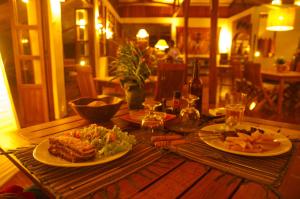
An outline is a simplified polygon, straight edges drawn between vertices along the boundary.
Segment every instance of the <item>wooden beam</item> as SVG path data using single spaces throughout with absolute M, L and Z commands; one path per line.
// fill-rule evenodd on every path
M 177 17 L 180 12 L 182 12 L 184 4 L 185 6 L 185 1 L 187 0 L 185 0 L 181 3 L 183 4 L 178 5 L 180 6 L 176 8 L 178 9 L 175 10 L 176 7 L 175 2 L 174 0 L 174 7 L 173 7 L 175 11 L 174 12 L 172 16 L 172 17 L 176 18 L 174 17 Z
M 218 18 L 218 14 L 219 0 L 211 0 L 211 4 L 210 8 L 211 14 L 211 28 L 210 47 L 210 57 L 209 64 L 210 62 L 209 69 L 209 104 L 211 105 L 215 105 L 216 103 L 217 82 L 217 67 L 216 69 L 217 62 L 216 64 L 217 58 L 216 60 L 217 54 L 217 34 Z

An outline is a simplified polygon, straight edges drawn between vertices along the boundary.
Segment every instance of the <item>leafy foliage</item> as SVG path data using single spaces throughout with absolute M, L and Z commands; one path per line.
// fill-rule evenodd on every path
M 276 64 L 285 64 L 285 60 L 282 56 L 281 58 L 277 58 L 276 60 Z
M 127 42 L 119 48 L 116 59 L 112 63 L 113 68 L 115 72 L 114 79 L 119 78 L 123 87 L 125 83 L 137 84 L 139 87 L 143 87 L 146 79 L 150 76 L 151 72 L 150 68 L 156 65 L 156 60 L 154 56 L 148 48 L 142 50 L 136 43 L 132 42 Z

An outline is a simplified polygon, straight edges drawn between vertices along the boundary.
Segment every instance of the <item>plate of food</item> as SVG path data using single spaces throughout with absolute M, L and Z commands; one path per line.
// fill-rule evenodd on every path
M 68 167 L 80 167 L 96 165 L 106 163 L 122 157 L 131 150 L 136 141 L 134 136 L 122 131 L 119 127 L 115 126 L 111 129 L 110 129 L 94 124 L 89 125 L 89 126 L 56 136 L 52 137 L 43 141 L 38 145 L 36 147 L 33 152 L 33 157 L 38 161 L 51 166 Z
M 145 110 L 139 110 L 137 111 L 130 111 L 129 114 L 124 115 L 120 117 L 122 119 L 129 122 L 137 124 L 141 124 L 142 120 L 146 114 L 147 114 Z M 176 118 L 176 115 L 164 113 L 165 112 L 156 112 L 161 116 L 163 117 L 165 122 L 168 121 L 172 120 Z
M 208 145 L 217 149 L 227 152 L 240 155 L 261 157 L 268 156 L 276 156 L 288 152 L 292 148 L 292 144 L 290 140 L 282 134 L 274 131 L 270 129 L 260 128 L 256 128 L 249 125 L 242 125 L 234 131 L 224 131 L 224 124 L 217 124 L 204 127 L 199 133 L 200 138 Z
M 217 107 L 219 108 L 215 108 L 209 109 L 209 115 L 216 117 L 221 116 L 219 117 L 224 116 L 225 116 L 225 108 L 223 107 Z

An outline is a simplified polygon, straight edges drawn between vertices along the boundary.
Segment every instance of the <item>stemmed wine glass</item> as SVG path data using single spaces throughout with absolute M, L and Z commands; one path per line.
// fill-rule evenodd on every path
M 163 130 L 164 124 L 165 113 L 161 112 L 156 112 L 155 109 L 162 104 L 160 102 L 152 101 L 147 101 L 149 102 L 144 102 L 143 104 L 146 109 L 146 113 L 141 122 L 141 127 L 147 132 L 151 131 L 149 132 L 151 133 L 145 136 L 148 136 L 153 135 L 156 129 L 158 131 Z
M 182 126 L 187 127 L 194 127 L 199 124 L 198 123 L 200 118 L 200 112 L 193 106 L 194 102 L 199 98 L 197 96 L 190 94 L 186 94 L 188 95 L 183 96 L 183 98 L 186 102 L 187 100 L 188 105 L 187 107 L 182 109 L 180 113 L 180 119 Z

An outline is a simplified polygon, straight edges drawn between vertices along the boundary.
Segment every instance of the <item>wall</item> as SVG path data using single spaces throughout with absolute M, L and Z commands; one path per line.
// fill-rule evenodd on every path
M 177 39 L 176 38 L 176 27 L 183 27 L 184 25 L 184 19 L 182 18 L 160 17 L 150 17 L 145 18 L 121 18 L 121 23 L 124 24 L 167 24 L 171 25 L 171 35 L 173 40 Z M 189 18 L 189 27 L 210 27 L 210 18 Z M 230 21 L 226 18 L 220 18 L 218 21 L 218 26 L 220 27 L 224 27 L 230 29 L 231 25 L 230 26 Z
M 274 56 L 270 57 L 253 57 L 253 61 L 261 63 L 263 69 L 274 69 L 274 62 L 276 58 L 280 57 L 284 57 L 287 61 L 291 61 L 293 55 L 296 51 L 300 38 L 300 7 L 296 7 L 296 14 L 294 26 L 294 30 L 290 31 L 280 32 L 276 32 L 275 41 L 275 49 Z M 254 33 L 254 34 L 258 35 L 267 36 L 274 34 L 274 32 L 268 31 L 266 29 L 266 22 L 259 20 L 258 14 L 262 13 L 266 13 L 270 9 L 267 7 L 261 6 L 255 8 L 252 13 L 253 19 L 252 23 L 255 24 L 259 24 L 259 28 L 258 26 Z M 262 31 L 265 30 L 265 32 Z

